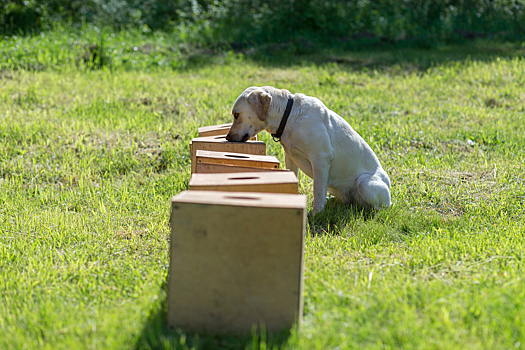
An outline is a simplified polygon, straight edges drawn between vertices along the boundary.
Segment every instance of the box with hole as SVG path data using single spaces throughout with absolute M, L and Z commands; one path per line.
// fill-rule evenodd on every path
M 294 173 L 290 171 L 284 171 L 282 172 L 247 172 L 242 174 L 228 173 L 204 174 L 197 173 L 193 174 L 190 180 L 189 185 L 190 190 L 221 191 L 238 192 L 253 192 L 280 193 L 298 194 L 298 180 Z
M 191 165 L 191 170 L 193 174 L 196 169 L 196 152 L 200 150 L 221 152 L 240 153 L 258 155 L 266 155 L 266 144 L 261 141 L 255 141 L 249 140 L 245 142 L 230 142 L 225 139 L 225 136 L 213 136 L 209 137 L 201 137 L 192 139 L 190 143 Z
M 303 309 L 303 264 L 304 236 L 306 224 L 306 196 L 289 194 L 250 193 L 242 192 L 234 193 L 206 191 L 183 191 L 172 199 L 170 264 L 168 283 L 168 325 L 178 327 L 186 331 L 214 333 L 237 333 L 250 334 L 253 324 L 264 324 L 269 333 L 291 328 L 294 323 L 301 321 Z
M 209 126 L 199 127 L 198 130 L 199 137 L 220 136 L 226 136 L 229 131 L 232 125 L 232 123 L 225 123 L 227 124 L 222 124 Z M 250 139 L 251 140 L 258 140 L 257 134 Z
M 279 160 L 273 156 L 248 154 L 229 152 L 221 152 L 198 150 L 196 153 L 196 160 L 197 166 L 195 172 L 199 173 L 204 167 L 197 167 L 201 164 L 214 165 L 226 165 L 250 168 L 262 168 L 266 170 L 279 170 L 280 166 Z

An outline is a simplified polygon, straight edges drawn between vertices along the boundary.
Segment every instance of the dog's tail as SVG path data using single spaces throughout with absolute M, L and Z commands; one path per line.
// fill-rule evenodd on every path
M 363 174 L 358 177 L 356 181 L 356 194 L 355 199 L 362 205 L 368 207 L 372 207 L 376 209 L 386 208 L 391 205 L 390 184 L 388 177 L 381 173 L 376 173 L 374 174 Z

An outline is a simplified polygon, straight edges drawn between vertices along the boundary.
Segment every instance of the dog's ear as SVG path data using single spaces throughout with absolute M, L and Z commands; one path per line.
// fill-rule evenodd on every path
M 250 93 L 247 97 L 248 101 L 251 103 L 255 110 L 258 118 L 262 121 L 265 121 L 272 99 L 271 95 L 264 91 L 259 90 L 255 90 Z

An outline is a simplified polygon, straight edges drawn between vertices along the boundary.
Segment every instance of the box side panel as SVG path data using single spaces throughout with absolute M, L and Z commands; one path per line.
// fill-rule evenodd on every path
M 239 192 L 247 192 L 270 193 L 298 194 L 298 188 L 297 184 L 291 183 L 262 183 L 260 184 L 233 184 L 211 185 L 206 185 L 202 184 L 198 185 L 190 185 L 190 190 L 209 191 L 216 191 Z
M 222 124 L 209 126 L 199 127 L 198 129 L 199 137 L 204 137 L 220 135 L 226 135 L 229 131 L 232 125 L 232 123 L 228 123 L 226 124 Z
M 198 156 L 197 154 L 196 159 L 198 163 L 200 162 L 214 164 L 220 164 L 231 165 L 252 167 L 267 168 L 279 168 L 280 163 L 277 161 L 264 161 L 256 159 L 248 159 L 250 158 L 244 159 L 240 158 L 216 157 L 211 158 Z
M 259 155 L 266 155 L 266 147 L 264 143 L 257 143 L 245 142 L 241 143 L 233 142 L 198 142 L 193 145 L 197 147 L 194 149 L 198 149 L 210 151 L 228 152 L 239 153 L 245 153 Z
M 278 171 L 288 171 L 276 168 L 258 168 L 238 166 L 222 164 L 212 164 L 208 163 L 198 162 L 194 173 L 232 173 L 255 172 Z
M 244 207 L 182 203 L 173 203 L 172 230 L 168 307 L 168 320 L 170 325 L 196 331 L 227 333 L 250 332 L 252 324 L 264 322 L 269 331 L 275 331 L 292 326 L 302 312 L 302 264 L 305 209 L 293 209 Z
M 202 131 L 199 130 L 199 137 L 205 137 L 223 135 L 227 135 L 228 131 L 229 133 L 229 128 L 226 128 L 222 129 L 214 129 L 210 130 Z
M 190 145 L 191 163 L 191 170 L 193 174 L 196 169 L 196 151 L 199 150 L 226 152 L 243 153 L 261 155 L 266 155 L 266 145 L 262 142 L 242 142 L 244 143 L 236 142 L 204 142 L 200 140 L 193 139 Z

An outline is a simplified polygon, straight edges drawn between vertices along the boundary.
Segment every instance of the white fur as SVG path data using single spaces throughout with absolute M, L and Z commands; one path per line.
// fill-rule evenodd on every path
M 319 99 L 298 93 L 293 95 L 294 103 L 287 123 L 281 138 L 281 143 L 285 151 L 287 168 L 297 173 L 299 168 L 308 176 L 314 180 L 314 213 L 322 210 L 326 202 L 326 194 L 328 190 L 343 201 L 365 207 L 382 208 L 391 206 L 390 187 L 390 180 L 373 151 L 360 135 L 340 116 L 326 107 Z M 237 98 L 232 109 L 232 114 L 237 116 L 227 136 L 227 140 L 236 142 L 245 140 L 263 130 L 275 133 L 283 116 L 290 93 L 286 90 L 279 90 L 269 86 L 248 88 Z

